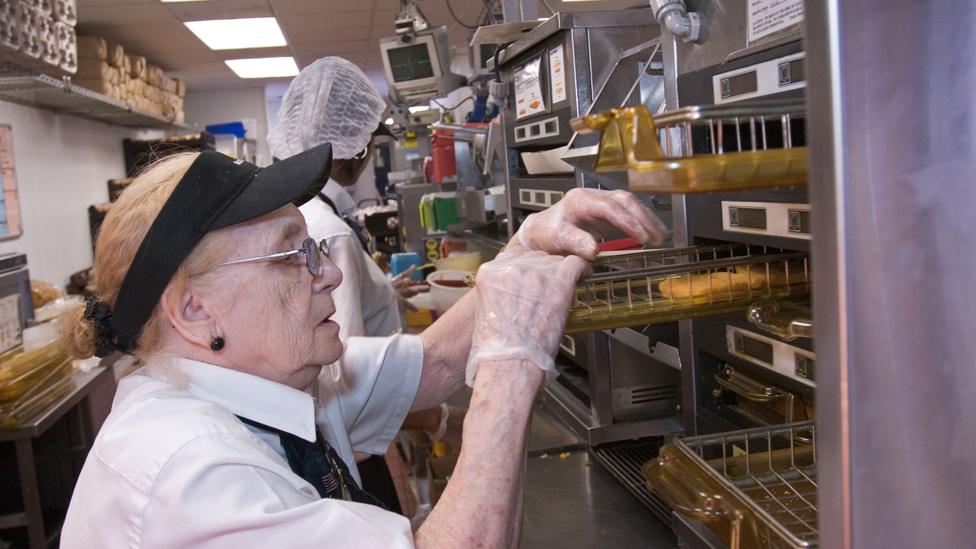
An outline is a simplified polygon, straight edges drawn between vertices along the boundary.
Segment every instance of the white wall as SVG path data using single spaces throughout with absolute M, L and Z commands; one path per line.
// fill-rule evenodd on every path
M 80 118 L 0 101 L 0 124 L 9 124 L 12 128 L 15 164 L 23 229 L 22 237 L 0 242 L 0 253 L 22 252 L 27 254 L 31 277 L 61 285 L 67 284 L 70 274 L 91 266 L 92 256 L 87 213 L 88 205 L 107 201 L 107 179 L 125 176 L 122 141 L 126 137 L 144 137 L 140 132 Z
M 265 101 L 265 88 L 259 87 L 237 89 L 192 91 L 187 93 L 184 104 L 187 123 L 202 130 L 206 125 L 244 120 L 248 131 L 246 137 L 257 139 L 257 163 L 262 166 L 270 164 L 271 156 L 267 141 L 268 128 Z

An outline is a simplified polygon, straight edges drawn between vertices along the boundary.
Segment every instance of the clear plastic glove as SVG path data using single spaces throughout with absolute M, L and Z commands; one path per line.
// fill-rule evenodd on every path
M 660 244 L 666 233 L 666 227 L 653 213 L 641 204 L 633 194 L 625 191 L 609 191 L 581 188 L 571 190 L 556 204 L 544 211 L 530 215 L 522 224 L 516 236 L 523 249 L 542 251 L 554 254 L 572 254 L 592 261 L 598 251 L 598 240 L 615 228 L 620 229 L 643 244 Z
M 565 325 L 574 294 L 576 281 L 589 270 L 589 264 L 578 256 L 555 256 L 540 252 L 503 252 L 493 261 L 482 265 L 478 272 L 475 290 L 477 304 L 471 350 L 466 371 L 466 383 L 472 387 L 478 366 L 486 361 L 507 360 L 524 360 L 532 362 L 551 377 L 555 374 L 553 358 Z

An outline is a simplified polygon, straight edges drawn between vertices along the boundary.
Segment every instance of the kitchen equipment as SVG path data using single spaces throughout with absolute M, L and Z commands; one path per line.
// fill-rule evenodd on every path
M 734 103 L 724 105 L 687 107 L 652 117 L 643 105 L 588 115 L 572 121 L 573 128 L 582 133 L 601 132 L 601 138 L 596 167 L 597 172 L 627 171 L 630 190 L 637 192 L 664 193 L 687 193 L 785 186 L 805 185 L 807 177 L 807 148 L 793 144 L 802 141 L 803 102 L 795 100 L 767 100 L 762 102 Z
M 566 328 L 567 333 L 669 322 L 676 320 L 743 310 L 757 299 L 775 297 L 786 300 L 806 298 L 809 291 L 809 266 L 805 255 L 749 246 L 717 245 L 633 252 L 605 256 L 593 264 L 602 271 L 586 278 L 579 283 Z
M 660 494 L 676 513 L 703 522 L 728 546 L 735 549 L 795 549 L 816 547 L 818 535 L 817 508 L 816 436 L 813 421 L 680 439 L 663 447 L 658 457 L 648 462 L 642 469 L 650 488 Z
M 557 13 L 499 52 L 495 63 L 503 81 L 512 83 L 507 107 L 501 110 L 504 148 L 519 159 L 507 162 L 505 174 L 509 199 L 509 231 L 512 235 L 527 215 L 555 204 L 566 191 L 575 187 L 595 187 L 621 184 L 596 174 L 579 172 L 559 158 L 574 135 L 569 120 L 587 113 L 596 100 L 609 101 L 614 106 L 638 104 L 643 96 L 633 93 L 633 84 L 647 63 L 648 54 L 625 55 L 631 48 L 653 42 L 660 32 L 649 9 L 634 10 Z M 596 136 L 582 136 L 577 146 L 597 145 Z M 561 149 L 548 158 L 543 152 Z M 661 74 L 650 77 L 661 81 Z

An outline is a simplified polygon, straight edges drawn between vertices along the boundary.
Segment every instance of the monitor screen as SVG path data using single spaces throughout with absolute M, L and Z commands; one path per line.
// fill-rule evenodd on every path
M 395 83 L 433 77 L 434 73 L 428 48 L 426 42 L 408 46 L 393 48 L 387 51 L 388 59 L 393 78 Z

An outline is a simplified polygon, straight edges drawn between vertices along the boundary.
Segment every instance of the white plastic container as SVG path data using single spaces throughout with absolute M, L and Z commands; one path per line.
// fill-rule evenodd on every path
M 430 294 L 433 300 L 438 313 L 442 314 L 446 311 L 463 296 L 472 289 L 464 282 L 466 277 L 472 274 L 472 271 L 458 270 L 443 270 L 436 271 L 427 276 L 427 280 L 430 285 Z

